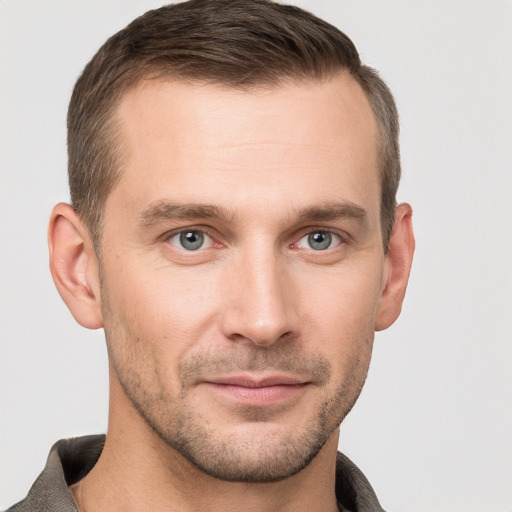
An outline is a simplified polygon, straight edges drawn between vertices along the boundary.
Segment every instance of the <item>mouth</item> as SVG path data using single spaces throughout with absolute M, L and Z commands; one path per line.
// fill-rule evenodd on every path
M 311 383 L 305 380 L 286 375 L 267 375 L 263 376 L 242 374 L 236 375 L 224 376 L 203 381 L 203 383 L 212 392 L 224 399 L 243 405 L 259 407 L 275 405 L 283 403 L 299 397 L 308 388 Z

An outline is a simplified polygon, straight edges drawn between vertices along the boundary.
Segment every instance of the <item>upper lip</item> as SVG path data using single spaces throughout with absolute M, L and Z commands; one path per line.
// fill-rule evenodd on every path
M 204 382 L 222 385 L 228 385 L 246 387 L 250 388 L 265 387 L 281 385 L 296 385 L 305 384 L 309 381 L 301 378 L 282 374 L 260 375 L 255 375 L 240 374 L 234 375 L 223 376 L 205 379 Z

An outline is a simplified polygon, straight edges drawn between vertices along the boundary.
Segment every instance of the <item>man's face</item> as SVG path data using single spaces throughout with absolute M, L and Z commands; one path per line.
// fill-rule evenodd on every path
M 243 92 L 231 89 L 151 80 L 125 95 L 118 110 L 125 160 L 120 181 L 107 199 L 101 245 L 102 307 L 113 377 L 152 433 L 207 473 L 222 479 L 240 481 L 272 481 L 290 476 L 306 466 L 335 431 L 356 400 L 366 376 L 383 284 L 384 260 L 379 214 L 380 190 L 377 157 L 377 127 L 362 90 L 347 74 L 328 81 L 284 84 L 274 88 Z

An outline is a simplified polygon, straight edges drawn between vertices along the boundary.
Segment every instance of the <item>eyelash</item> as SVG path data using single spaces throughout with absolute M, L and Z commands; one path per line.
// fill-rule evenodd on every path
M 183 228 L 178 230 L 175 230 L 164 235 L 164 240 L 178 249 L 186 253 L 192 254 L 198 252 L 203 251 L 207 249 L 214 245 L 222 246 L 223 244 L 218 243 L 215 238 L 213 234 L 210 230 L 204 227 L 196 227 L 192 226 L 192 227 Z M 208 247 L 204 248 L 202 246 L 196 249 L 188 249 L 178 245 L 179 243 L 179 237 L 180 237 L 189 233 L 198 233 L 209 239 Z M 178 239 L 178 243 L 173 243 L 172 240 L 174 239 Z
M 168 233 L 164 237 L 166 241 L 178 249 L 190 255 L 204 251 L 209 249 L 216 244 L 219 248 L 224 245 L 218 242 L 210 230 L 203 227 L 192 227 L 182 229 Z M 329 229 L 321 228 L 307 228 L 307 230 L 302 230 L 298 239 L 289 246 L 293 248 L 302 249 L 318 254 L 331 252 L 340 246 L 346 243 L 348 236 Z M 197 233 L 209 239 L 208 246 L 204 248 L 203 244 L 195 249 L 188 248 L 183 247 L 180 237 L 189 233 Z M 328 235 L 328 247 L 315 249 L 311 246 L 312 239 L 308 238 L 314 235 Z M 301 247 L 299 244 L 304 240 L 311 245 L 308 247 Z M 175 244 L 172 241 L 173 239 L 177 239 Z M 317 242 L 322 244 L 323 240 Z M 331 247 L 333 241 L 335 245 Z
M 304 248 L 307 250 L 311 250 L 318 253 L 321 252 L 325 252 L 329 250 L 334 249 L 343 243 L 344 241 L 343 237 L 339 234 L 331 230 L 323 229 L 314 229 L 309 231 L 305 234 L 295 243 L 293 245 L 299 247 L 299 245 L 303 240 L 307 240 L 307 243 L 311 246 L 308 248 Z M 312 237 L 316 235 L 320 235 L 326 237 L 328 241 L 328 247 L 314 249 L 316 248 L 311 247 Z M 333 241 L 336 244 L 332 247 L 330 246 Z M 321 245 L 324 240 L 317 242 Z
M 171 241 L 176 238 L 178 239 L 181 246 L 179 248 L 184 250 L 188 252 L 194 252 L 202 249 L 206 249 L 210 247 L 214 240 L 206 233 L 202 231 L 198 230 L 184 230 L 173 235 L 168 238 L 169 242 L 177 247 L 178 245 Z M 199 238 L 201 243 L 199 247 L 195 248 L 189 248 L 183 247 L 184 240 L 181 238 L 188 235 L 192 235 L 193 234 L 200 234 Z M 210 240 L 206 242 L 208 243 L 208 247 L 203 247 L 204 239 L 206 237 Z M 193 240 L 189 242 L 193 245 L 194 241 Z

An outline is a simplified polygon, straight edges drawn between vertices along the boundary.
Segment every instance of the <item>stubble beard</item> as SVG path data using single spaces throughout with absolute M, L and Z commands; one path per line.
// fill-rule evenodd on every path
M 179 366 L 180 392 L 176 397 L 166 391 L 164 372 L 159 371 L 158 358 L 148 353 L 151 344 L 136 334 L 125 318 L 121 323 L 109 307 L 105 318 L 111 318 L 109 332 L 113 333 L 111 341 L 105 325 L 110 363 L 125 394 L 137 412 L 160 439 L 202 472 L 216 479 L 233 482 L 260 483 L 276 482 L 293 476 L 309 465 L 351 409 L 358 397 L 365 381 L 374 333 L 361 343 L 361 353 L 351 363 L 346 375 L 335 392 L 326 390 L 331 378 L 331 365 L 324 355 L 304 353 L 294 341 L 288 340 L 276 343 L 270 347 L 251 347 L 241 344 L 226 355 L 200 353 Z M 318 401 L 317 412 L 302 424 L 298 424 L 284 432 L 276 430 L 269 415 L 261 408 L 240 408 L 240 418 L 252 425 L 258 424 L 258 435 L 252 437 L 250 429 L 237 431 L 235 435 L 212 426 L 207 418 L 188 401 L 197 378 L 207 370 L 244 371 L 270 370 L 305 373 L 314 378 L 322 396 Z M 116 347 L 112 342 L 115 337 Z

